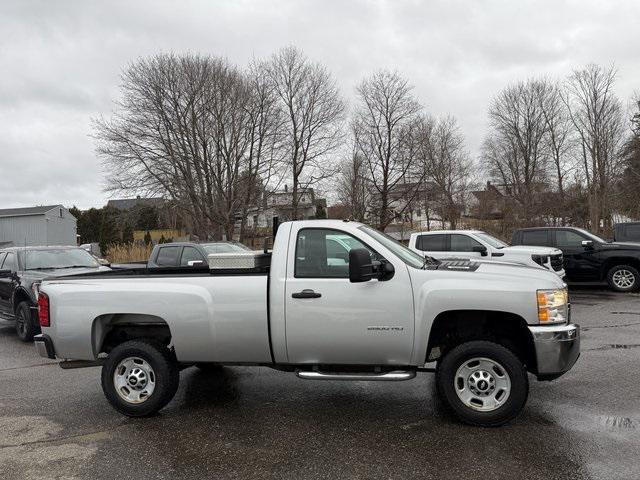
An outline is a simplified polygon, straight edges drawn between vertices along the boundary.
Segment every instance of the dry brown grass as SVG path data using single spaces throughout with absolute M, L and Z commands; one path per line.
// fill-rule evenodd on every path
M 108 247 L 107 260 L 112 263 L 116 263 L 139 262 L 148 260 L 154 245 L 147 245 L 143 243 L 136 243 L 132 244 L 128 244 L 112 245 Z

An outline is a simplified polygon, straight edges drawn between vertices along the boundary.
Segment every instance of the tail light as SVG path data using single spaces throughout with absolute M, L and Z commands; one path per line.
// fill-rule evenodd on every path
M 49 298 L 47 294 L 40 292 L 38 298 L 38 310 L 39 322 L 41 327 L 50 327 L 50 317 Z

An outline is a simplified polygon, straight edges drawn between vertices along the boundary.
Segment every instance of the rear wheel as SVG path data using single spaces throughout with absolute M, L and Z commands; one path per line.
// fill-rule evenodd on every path
M 35 320 L 29 302 L 23 301 L 18 304 L 15 314 L 16 324 L 16 331 L 18 338 L 24 342 L 32 342 L 34 335 L 38 333 L 38 326 L 36 326 Z
M 528 395 L 528 376 L 523 364 L 510 350 L 496 343 L 485 341 L 472 341 L 460 345 L 449 351 L 439 363 L 436 372 L 436 385 L 440 398 L 460 420 L 471 425 L 491 427 L 503 425 L 517 416 L 524 406 Z
M 608 284 L 614 291 L 625 292 L 634 291 L 640 288 L 640 274 L 636 268 L 628 265 L 617 265 L 610 269 L 607 275 Z
M 122 343 L 111 351 L 102 369 L 102 388 L 108 400 L 117 411 L 125 415 L 133 417 L 140 417 L 152 415 L 168 404 L 176 393 L 179 382 L 179 369 L 171 353 L 164 345 L 144 340 L 134 340 Z

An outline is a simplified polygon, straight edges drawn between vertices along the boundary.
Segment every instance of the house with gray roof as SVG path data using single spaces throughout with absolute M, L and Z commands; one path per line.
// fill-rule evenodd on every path
M 49 205 L 32 207 L 0 209 L 0 247 L 17 246 L 77 245 L 77 220 L 63 205 Z

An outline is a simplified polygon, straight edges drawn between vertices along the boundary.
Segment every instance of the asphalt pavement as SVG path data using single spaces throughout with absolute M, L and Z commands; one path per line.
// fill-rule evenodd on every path
M 173 401 L 156 417 L 134 420 L 118 415 L 105 400 L 99 384 L 99 368 L 64 370 L 37 355 L 32 345 L 21 344 L 10 326 L 0 326 L 0 479 L 181 479 L 185 478 L 246 479 L 272 478 L 293 479 L 381 478 L 388 479 L 640 479 L 640 294 L 618 294 L 596 289 L 572 291 L 573 319 L 582 326 L 582 354 L 573 370 L 555 382 L 538 382 L 531 376 L 530 397 L 524 411 L 512 424 L 492 430 L 461 425 L 438 407 L 431 373 L 419 374 L 415 380 L 396 383 L 374 382 L 312 382 L 266 368 L 224 368 L 222 375 L 208 374 L 191 367 L 181 373 L 181 387 Z

